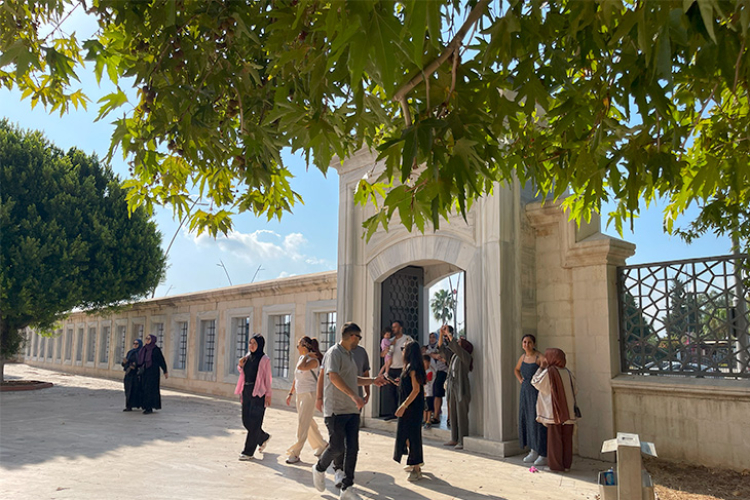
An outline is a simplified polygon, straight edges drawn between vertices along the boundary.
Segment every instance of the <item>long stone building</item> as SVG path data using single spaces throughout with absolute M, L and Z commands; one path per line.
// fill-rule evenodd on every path
M 600 454 L 602 442 L 615 436 L 617 431 L 639 433 L 644 440 L 655 442 L 660 457 L 743 470 L 750 467 L 750 433 L 743 432 L 750 409 L 750 387 L 746 379 L 655 377 L 623 374 L 619 312 L 617 271 L 635 251 L 634 245 L 603 234 L 597 217 L 579 227 L 554 203 L 541 204 L 519 185 L 496 186 L 494 195 L 477 201 L 465 221 L 457 216 L 438 230 L 412 234 L 394 221 L 389 232 L 378 232 L 368 241 L 362 238 L 362 224 L 374 208 L 354 206 L 352 192 L 363 175 L 381 168 L 369 153 L 361 153 L 338 167 L 340 184 L 338 270 L 142 301 L 112 316 L 102 317 L 72 313 L 53 339 L 31 334 L 24 353 L 27 363 L 85 375 L 121 378 L 120 360 L 133 339 L 151 333 L 157 336 L 169 364 L 170 376 L 163 386 L 206 394 L 231 396 L 237 379 L 236 361 L 246 350 L 248 333 L 264 333 L 272 363 L 277 405 L 282 401 L 292 382 L 296 340 L 306 334 L 320 339 L 323 350 L 336 341 L 336 328 L 350 319 L 363 327 L 363 344 L 373 360 L 379 360 L 379 331 L 396 318 L 405 321 L 407 333 L 425 344 L 430 312 L 427 289 L 447 276 L 463 272 L 466 336 L 475 346 L 469 436 L 464 449 L 500 456 L 519 454 L 517 438 L 519 386 L 513 374 L 524 333 L 535 334 L 540 348 L 562 347 L 578 383 L 578 402 L 583 414 L 574 439 L 579 456 L 613 459 Z M 365 410 L 365 421 L 373 423 L 380 413 L 380 401 L 376 396 Z

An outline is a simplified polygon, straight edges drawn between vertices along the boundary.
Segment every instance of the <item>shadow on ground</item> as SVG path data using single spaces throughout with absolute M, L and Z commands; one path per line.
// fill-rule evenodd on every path
M 192 437 L 209 438 L 228 435 L 232 429 L 242 430 L 238 417 L 239 403 L 205 398 L 162 391 L 162 410 L 145 416 L 139 411 L 123 412 L 124 395 L 122 390 L 81 387 L 79 377 L 76 386 L 62 384 L 55 379 L 55 386 L 39 391 L 1 393 L 0 397 L 2 430 L 0 434 L 1 469 L 11 470 L 30 465 L 39 464 L 60 458 L 71 459 L 82 457 L 94 458 L 115 450 L 138 446 L 158 440 L 170 442 L 182 441 Z M 199 420 L 202 425 L 192 425 Z

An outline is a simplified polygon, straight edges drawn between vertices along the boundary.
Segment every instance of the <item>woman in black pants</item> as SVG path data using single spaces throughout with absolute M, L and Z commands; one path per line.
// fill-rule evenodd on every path
M 270 359 L 264 353 L 265 340 L 260 334 L 256 334 L 249 341 L 249 353 L 239 361 L 239 366 L 241 375 L 235 392 L 241 394 L 243 425 L 248 432 L 244 448 L 238 460 L 244 461 L 253 460 L 256 448 L 263 453 L 271 436 L 262 429 L 263 420 L 266 407 L 271 406 L 272 382 Z
M 121 363 L 125 372 L 124 381 L 124 387 L 126 398 L 124 411 L 132 411 L 132 408 L 141 408 L 141 390 L 139 378 L 137 374 L 137 364 L 138 354 L 143 345 L 141 339 L 136 339 L 133 344 L 133 348 L 128 351 Z

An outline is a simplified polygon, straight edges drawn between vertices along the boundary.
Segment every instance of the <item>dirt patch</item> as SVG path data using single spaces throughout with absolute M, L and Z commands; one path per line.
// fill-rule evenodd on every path
M 656 488 L 657 497 L 662 500 L 750 500 L 750 469 L 742 472 L 671 462 L 655 459 L 644 459 L 644 465 L 648 472 L 652 475 Z
M 37 390 L 51 387 L 54 385 L 49 382 L 38 381 L 34 380 L 9 380 L 0 384 L 0 392 L 20 391 Z

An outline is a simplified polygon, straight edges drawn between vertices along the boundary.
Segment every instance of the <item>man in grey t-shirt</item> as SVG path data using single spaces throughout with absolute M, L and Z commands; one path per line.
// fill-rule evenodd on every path
M 340 500 L 355 500 L 360 498 L 352 489 L 358 451 L 359 411 L 365 403 L 356 390 L 359 385 L 368 386 L 373 383 L 381 387 L 387 383 L 381 376 L 375 379 L 358 376 L 357 367 L 351 352 L 357 347 L 362 337 L 361 330 L 356 324 L 349 322 L 344 325 L 340 342 L 328 350 L 324 358 L 325 379 L 323 383 L 322 408 L 326 425 L 329 431 L 329 446 L 312 468 L 313 482 L 318 491 L 325 492 L 325 472 L 331 463 L 343 456 L 343 477 L 340 496 Z

